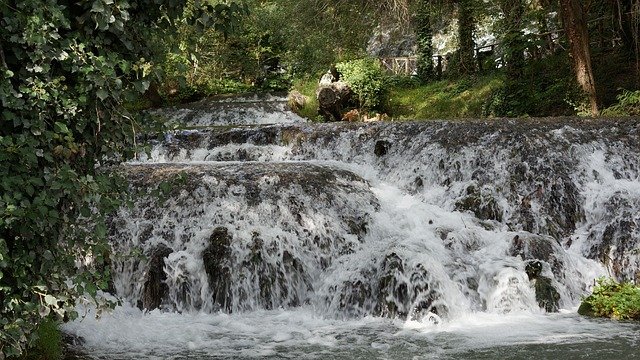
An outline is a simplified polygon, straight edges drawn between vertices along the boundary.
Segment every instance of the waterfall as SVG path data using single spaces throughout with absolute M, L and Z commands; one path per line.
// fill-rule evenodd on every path
M 639 120 L 635 119 L 558 119 L 472 120 L 415 122 L 335 123 L 329 124 L 281 121 L 277 124 L 246 127 L 217 127 L 175 132 L 154 143 L 151 152 L 126 165 L 133 193 L 140 193 L 133 207 L 123 207 L 108 225 L 115 255 L 111 263 L 115 293 L 131 311 L 137 307 L 147 313 L 183 315 L 177 324 L 202 314 L 216 314 L 216 327 L 236 331 L 230 317 L 255 320 L 268 311 L 295 313 L 315 325 L 317 317 L 340 329 L 342 321 L 363 324 L 380 319 L 455 329 L 462 319 L 572 312 L 600 276 L 609 275 L 621 280 L 635 280 L 640 274 L 639 216 L 640 196 Z M 305 326 L 290 320 L 269 340 L 278 343 L 295 339 Z M 310 342 L 330 346 L 337 338 L 324 338 L 322 325 L 304 338 Z M 208 347 L 192 339 L 189 347 Z M 241 331 L 251 334 L 258 330 L 243 326 Z
M 437 321 L 471 311 L 503 312 L 556 310 L 575 306 L 593 283 L 593 278 L 608 273 L 622 280 L 633 280 L 638 272 L 637 216 L 638 190 L 637 121 L 623 120 L 530 119 L 526 120 L 480 121 L 385 122 L 364 124 L 297 124 L 178 132 L 128 168 L 134 188 L 147 192 L 181 173 L 187 180 L 174 186 L 161 206 L 152 197 L 143 197 L 133 209 L 124 209 L 111 228 L 116 251 L 138 250 L 148 259 L 116 262 L 115 286 L 119 295 L 142 307 L 186 311 L 223 311 L 231 313 L 313 304 L 324 316 L 357 317 L 372 315 L 415 319 L 424 317 Z M 159 277 L 148 276 L 153 262 L 163 262 Z

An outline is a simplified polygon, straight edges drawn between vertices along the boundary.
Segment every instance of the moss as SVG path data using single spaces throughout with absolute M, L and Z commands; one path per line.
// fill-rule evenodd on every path
M 553 285 L 551 283 L 551 279 L 544 277 L 537 277 L 535 284 L 535 288 L 536 300 L 541 308 L 548 312 L 557 312 L 559 308 L 560 295 Z
M 21 360 L 55 360 L 62 359 L 63 355 L 63 349 L 62 334 L 59 329 L 58 322 L 51 320 L 47 320 L 38 327 L 36 334 L 36 338 L 33 343 L 33 346 L 22 356 L 17 359 Z

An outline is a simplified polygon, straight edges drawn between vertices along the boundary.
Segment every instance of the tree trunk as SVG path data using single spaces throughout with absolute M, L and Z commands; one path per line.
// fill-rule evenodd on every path
M 523 74 L 523 70 L 525 63 L 524 51 L 525 45 L 522 29 L 524 13 L 524 5 L 521 0 L 501 0 L 499 3 L 501 10 L 505 16 L 503 42 L 506 48 L 506 63 L 507 75 L 510 80 L 516 80 L 521 78 Z
M 318 111 L 319 115 L 323 116 L 326 121 L 338 121 L 342 120 L 342 110 L 349 100 L 352 94 L 351 90 L 344 82 L 336 82 L 326 86 L 321 87 L 317 92 L 317 97 L 319 105 Z
M 475 72 L 474 50 L 475 44 L 473 37 L 475 26 L 473 10 L 473 0 L 458 0 L 458 47 L 460 63 L 458 69 L 460 74 L 467 74 Z
M 430 5 L 428 0 L 421 0 L 416 17 L 417 58 L 417 70 L 416 70 L 418 78 L 424 83 L 434 78 L 433 53 L 431 20 Z
M 599 113 L 598 104 L 598 100 L 591 62 L 589 39 L 585 10 L 583 5 L 580 0 L 560 0 L 563 25 L 567 35 L 569 43 L 569 54 L 572 59 L 573 67 L 578 83 L 588 96 L 590 101 L 591 115 L 596 117 Z

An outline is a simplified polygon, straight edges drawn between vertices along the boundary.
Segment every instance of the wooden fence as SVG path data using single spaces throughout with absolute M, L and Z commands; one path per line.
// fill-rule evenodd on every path
M 396 57 L 380 58 L 380 61 L 383 68 L 391 72 L 396 75 L 410 75 L 415 73 L 417 66 L 417 56 L 410 56 L 408 57 Z
M 403 75 L 407 76 L 416 74 L 417 68 L 417 56 L 410 56 L 406 57 L 381 57 L 379 60 L 383 68 L 395 75 Z M 483 66 L 482 61 L 494 53 L 495 44 L 475 48 L 476 58 L 478 61 L 478 66 L 481 71 L 483 70 Z M 440 77 L 445 69 L 447 60 L 445 56 L 441 55 L 433 55 L 433 61 L 434 69 L 437 76 Z

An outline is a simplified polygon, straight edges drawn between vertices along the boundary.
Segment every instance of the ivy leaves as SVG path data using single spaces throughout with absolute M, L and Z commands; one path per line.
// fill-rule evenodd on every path
M 98 301 L 100 291 L 108 289 L 109 274 L 108 261 L 110 252 L 105 217 L 129 199 L 127 182 L 117 166 L 137 152 L 137 134 L 157 131 L 161 128 L 125 110 L 123 103 L 147 90 L 153 75 L 153 34 L 172 27 L 176 20 L 185 16 L 186 0 L 23 0 L 0 5 L 0 158 L 0 358 L 20 354 L 29 344 L 33 330 L 45 319 L 69 320 L 77 316 L 74 309 L 77 299 L 84 297 Z M 201 20 L 204 27 L 219 24 L 222 32 L 234 25 L 241 7 L 233 3 L 197 7 L 189 18 Z M 116 304 L 101 304 L 105 310 Z

